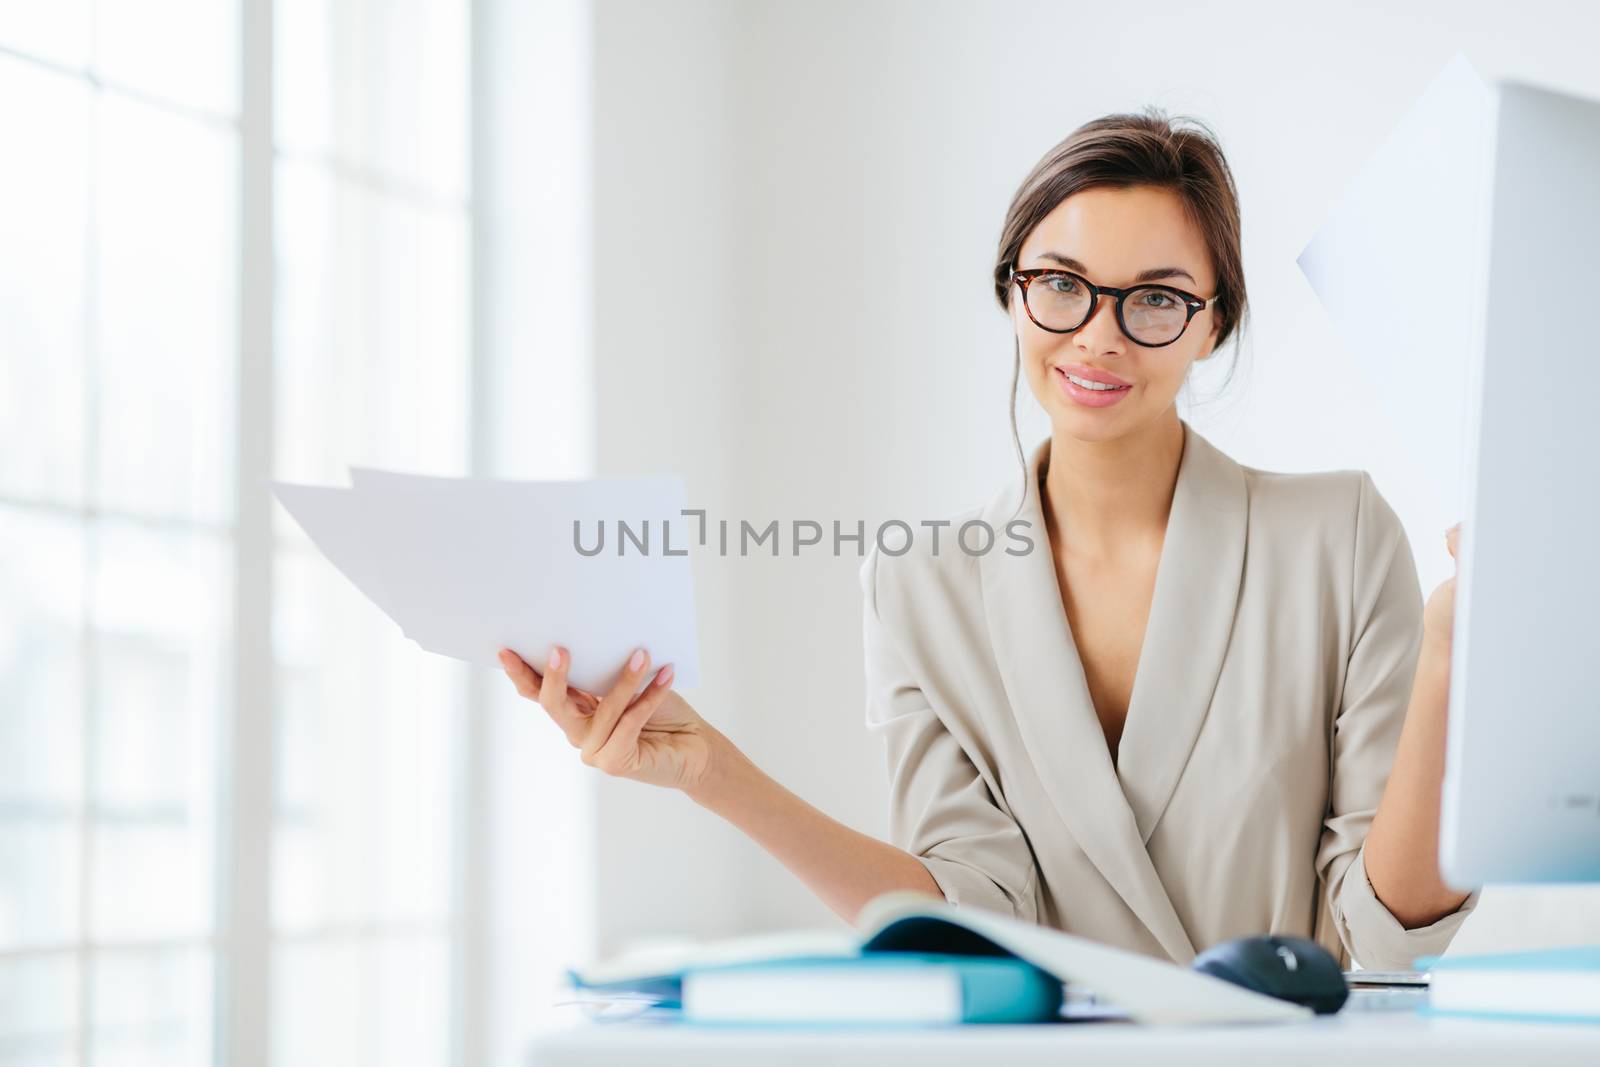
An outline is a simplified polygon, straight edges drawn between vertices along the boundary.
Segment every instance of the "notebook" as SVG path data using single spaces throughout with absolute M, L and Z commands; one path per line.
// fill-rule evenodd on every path
M 936 898 L 910 893 L 891 893 L 875 899 L 860 913 L 856 931 L 804 931 L 717 942 L 688 949 L 646 950 L 568 973 L 574 988 L 589 994 L 650 995 L 663 1004 L 683 1004 L 687 988 L 709 973 L 746 967 L 745 975 L 777 975 L 787 968 L 831 966 L 863 971 L 891 965 L 872 961 L 887 954 L 1020 960 L 1071 989 L 1089 993 L 1134 1021 L 1152 1024 L 1234 1023 L 1302 1020 L 1311 1017 L 1311 1009 L 1262 995 L 1188 968 L 980 909 L 956 907 Z M 729 1006 L 726 1010 L 752 1011 L 747 1007 Z M 953 1014 L 946 1001 L 943 1017 Z M 962 1018 L 969 1013 L 963 999 Z M 775 1005 L 761 1010 L 781 1012 Z

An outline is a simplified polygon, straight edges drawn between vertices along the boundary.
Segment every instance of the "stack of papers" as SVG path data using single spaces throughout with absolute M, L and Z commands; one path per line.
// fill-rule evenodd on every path
M 273 483 L 273 492 L 319 550 L 409 638 L 428 651 L 498 669 L 498 649 L 511 648 L 540 671 L 552 646 L 560 644 L 571 652 L 570 684 L 600 695 L 611 688 L 635 648 L 647 648 L 655 668 L 673 663 L 675 688 L 698 684 L 698 656 L 688 551 L 703 531 L 685 515 L 682 481 L 674 477 L 640 477 L 541 482 L 419 476 L 352 468 L 350 489 Z
M 1417 966 L 1428 968 L 1433 972 L 1430 1012 L 1436 1014 L 1600 1024 L 1600 946 L 1581 945 L 1548 949 L 1470 956 L 1423 957 L 1416 961 Z

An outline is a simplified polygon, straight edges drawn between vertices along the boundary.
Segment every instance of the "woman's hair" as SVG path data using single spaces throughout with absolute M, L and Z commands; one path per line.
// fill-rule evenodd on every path
M 1238 198 L 1232 173 L 1214 133 L 1201 122 L 1184 116 L 1170 117 L 1153 108 L 1140 113 L 1111 114 L 1087 122 L 1046 153 L 1020 185 L 1008 209 L 999 241 L 993 277 L 996 301 L 1009 313 L 1012 288 L 1010 273 L 1026 237 L 1061 202 L 1074 193 L 1098 187 L 1154 186 L 1175 191 L 1205 240 L 1217 279 L 1216 300 L 1212 306 L 1218 325 L 1217 349 L 1241 330 L 1248 305 L 1242 263 Z M 1020 343 L 1014 359 L 1011 401 L 1011 418 L 1015 447 L 1026 472 L 1016 420 L 1016 399 L 1020 368 Z

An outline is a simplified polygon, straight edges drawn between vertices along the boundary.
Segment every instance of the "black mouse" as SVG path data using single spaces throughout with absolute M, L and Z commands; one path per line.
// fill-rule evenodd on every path
M 1194 969 L 1259 993 L 1310 1007 L 1318 1014 L 1329 1014 L 1339 1011 L 1348 997 L 1348 987 L 1338 961 L 1318 943 L 1301 937 L 1269 935 L 1235 939 L 1214 946 L 1197 956 L 1192 965 Z

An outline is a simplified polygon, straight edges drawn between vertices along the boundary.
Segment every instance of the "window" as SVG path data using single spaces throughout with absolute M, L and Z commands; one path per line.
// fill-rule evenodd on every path
M 463 896 L 481 859 L 461 833 L 472 688 L 465 666 L 418 653 L 338 576 L 265 497 L 267 478 L 339 484 L 351 464 L 460 475 L 472 467 L 467 0 L 61 0 L 30 4 L 0 1 L 0 307 L 0 1063 L 238 1062 L 240 1034 L 264 1034 L 272 1063 L 449 1063 L 464 1011 Z
M 465 2 L 277 0 L 274 70 L 276 263 L 274 476 L 285 480 L 344 485 L 347 464 L 457 475 L 470 467 L 469 266 L 467 12 Z M 469 682 L 465 665 L 420 654 L 318 555 L 280 510 L 274 537 L 274 649 L 277 728 L 271 907 L 273 1060 L 284 1065 L 311 1062 L 443 1063 L 448 1062 L 453 986 L 452 775 Z

